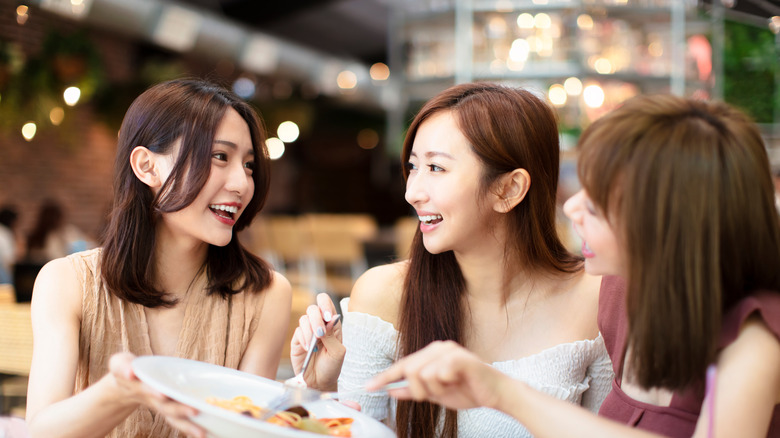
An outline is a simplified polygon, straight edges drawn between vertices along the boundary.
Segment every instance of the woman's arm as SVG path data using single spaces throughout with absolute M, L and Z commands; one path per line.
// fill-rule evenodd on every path
M 714 424 L 714 437 L 766 437 L 775 405 L 780 403 L 780 341 L 757 316 L 753 316 L 744 323 L 736 340 L 722 351 L 717 360 L 717 382 L 715 387 Z M 694 437 L 707 437 L 707 427 L 709 423 L 709 417 L 705 402 Z
M 27 421 L 32 437 L 100 437 L 105 435 L 135 410 L 139 404 L 155 398 L 162 403 L 163 399 L 153 391 L 147 393 L 139 381 L 125 378 L 131 371 L 112 360 L 112 366 L 118 373 L 109 373 L 83 392 L 73 396 L 79 350 L 79 335 L 81 316 L 82 289 L 72 263 L 65 259 L 57 259 L 47 264 L 40 272 L 36 280 L 31 306 L 34 343 L 27 398 Z M 185 415 L 191 413 L 191 409 L 179 405 L 176 409 L 182 408 Z
M 422 350 L 401 360 L 371 382 L 368 388 L 376 388 L 384 384 L 404 378 L 410 382 L 409 388 L 392 390 L 392 395 L 401 399 L 430 400 L 454 409 L 465 409 L 483 406 L 500 410 L 517 419 L 536 437 L 579 437 L 583 436 L 616 437 L 651 437 L 656 435 L 605 419 L 577 406 L 539 392 L 483 363 L 479 358 L 452 341 L 434 343 Z M 718 363 L 719 375 L 717 380 L 715 417 L 713 437 L 765 437 L 772 412 L 780 396 L 780 342 L 766 329 L 748 324 L 740 335 L 739 348 L 731 348 L 722 354 Z M 705 409 L 699 419 L 695 437 L 706 437 L 708 420 Z
M 274 272 L 274 279 L 270 286 L 262 292 L 262 306 L 259 323 L 251 337 L 239 365 L 239 370 L 272 379 L 276 377 L 283 346 L 287 342 L 286 335 L 289 325 L 291 310 L 292 295 L 290 283 L 285 277 L 278 273 Z

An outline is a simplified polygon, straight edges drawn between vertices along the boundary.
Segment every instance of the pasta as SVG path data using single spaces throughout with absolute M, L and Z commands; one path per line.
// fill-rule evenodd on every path
M 351 426 L 353 419 L 348 417 L 338 418 L 313 418 L 302 406 L 285 411 L 280 411 L 266 421 L 279 426 L 293 428 L 335 437 L 351 437 Z M 267 410 L 254 404 L 248 396 L 237 396 L 231 399 L 223 399 L 212 397 L 205 399 L 208 403 L 231 411 L 259 419 Z

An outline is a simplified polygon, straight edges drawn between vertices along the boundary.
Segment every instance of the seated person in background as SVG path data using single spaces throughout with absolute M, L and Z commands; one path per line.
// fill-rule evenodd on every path
M 197 411 L 177 403 L 146 387 L 133 374 L 131 364 L 134 355 L 162 355 L 189 358 L 272 378 L 276 375 L 290 314 L 291 290 L 288 281 L 243 247 L 235 234 L 249 224 L 264 204 L 269 188 L 269 160 L 260 121 L 252 108 L 233 93 L 212 84 L 196 80 L 175 80 L 153 86 L 135 100 L 126 113 L 120 132 L 115 165 L 114 202 L 104 246 L 48 262 L 37 278 L 31 306 L 34 344 L 27 403 L 27 419 L 32 437 L 179 437 L 172 426 L 198 438 L 206 433 L 188 419 Z
M 483 362 L 557 398 L 596 411 L 609 390 L 613 371 L 596 323 L 600 278 L 584 274 L 582 259 L 566 251 L 556 232 L 556 199 L 559 165 L 559 137 L 554 112 L 545 102 L 526 90 L 482 83 L 457 85 L 437 95 L 420 110 L 409 128 L 402 152 L 407 202 L 416 209 L 420 222 L 408 260 L 368 270 L 355 284 L 350 298 L 343 302 L 344 326 L 325 324 L 336 309 L 325 295 L 318 296 L 318 306 L 310 306 L 290 345 L 293 364 L 298 370 L 313 332 L 324 344 L 305 377 L 309 384 L 320 389 L 336 389 L 343 391 L 359 390 L 371 378 L 399 359 L 437 340 L 452 340 L 464 345 Z M 444 411 L 441 406 L 421 401 L 395 402 L 385 394 L 373 393 L 354 398 L 366 413 L 395 426 L 399 437 L 525 437 L 531 434 L 513 418 L 493 410 Z
M 82 231 L 66 220 L 65 212 L 60 203 L 51 199 L 47 199 L 42 203 L 33 229 L 28 237 L 26 258 L 27 262 L 43 264 L 51 260 L 69 255 L 75 252 L 82 251 L 94 246 Z
M 766 150 L 757 127 L 747 117 L 724 104 L 689 100 L 671 96 L 637 97 L 593 123 L 580 138 L 579 176 L 584 188 L 567 202 L 564 208 L 584 242 L 585 268 L 591 275 L 619 275 L 603 279 L 598 322 L 611 356 L 616 377 L 598 416 L 555 399 L 482 364 L 479 357 L 452 343 L 437 343 L 401 361 L 371 383 L 370 388 L 405 377 L 411 383 L 408 389 L 392 391 L 401 399 L 431 400 L 457 410 L 482 406 L 500 410 L 521 421 L 536 437 L 596 436 L 601 437 L 780 437 L 780 232 Z
M 18 214 L 15 208 L 11 206 L 3 206 L 0 210 L 0 284 L 5 284 L 12 283 L 12 278 L 13 266 L 19 256 L 15 226 L 18 218 Z

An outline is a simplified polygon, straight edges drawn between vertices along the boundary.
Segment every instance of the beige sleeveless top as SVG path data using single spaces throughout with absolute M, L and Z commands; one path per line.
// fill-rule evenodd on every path
M 109 357 L 118 352 L 129 352 L 139 356 L 152 354 L 148 327 L 143 306 L 122 300 L 109 293 L 100 277 L 99 264 L 101 248 L 75 253 L 67 258 L 73 263 L 83 288 L 82 317 L 79 344 L 79 355 L 74 393 L 82 391 L 96 382 L 108 372 Z M 190 296 L 185 305 L 185 315 L 176 350 L 176 356 L 210 363 L 237 369 L 250 337 L 259 322 L 263 294 L 238 293 L 226 300 L 217 295 L 208 295 L 204 292 Z M 163 417 L 147 407 L 140 407 L 110 433 L 108 437 L 134 438 L 147 437 L 179 437 L 179 433 L 168 425 Z

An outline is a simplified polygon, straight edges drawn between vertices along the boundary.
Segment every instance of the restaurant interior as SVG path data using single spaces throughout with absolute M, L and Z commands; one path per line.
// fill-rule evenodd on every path
M 562 156 L 560 202 L 576 191 L 576 141 L 585 126 L 625 100 L 639 94 L 664 93 L 724 100 L 746 110 L 760 125 L 778 182 L 780 175 L 780 0 L 289 0 L 278 2 L 239 0 L 0 0 L 0 208 L 13 210 L 12 228 L 16 258 L 6 264 L 11 276 L 0 283 L 0 415 L 23 416 L 32 345 L 29 302 L 35 276 L 43 261 L 26 256 L 26 241 L 49 204 L 56 204 L 72 234 L 69 252 L 99 246 L 111 198 L 111 178 L 117 133 L 123 114 L 134 97 L 154 83 L 178 77 L 202 77 L 224 84 L 259 110 L 269 136 L 266 144 L 272 159 L 271 190 L 265 208 L 240 236 L 244 244 L 289 279 L 294 289 L 289 337 L 316 293 L 325 292 L 335 298 L 348 296 L 356 278 L 370 267 L 404 258 L 419 222 L 406 202 L 399 154 L 406 126 L 423 102 L 451 84 L 482 80 L 528 88 L 547 100 L 559 117 Z M 559 229 L 575 253 L 580 246 L 562 215 Z M 291 377 L 288 346 L 283 353 L 278 379 Z

